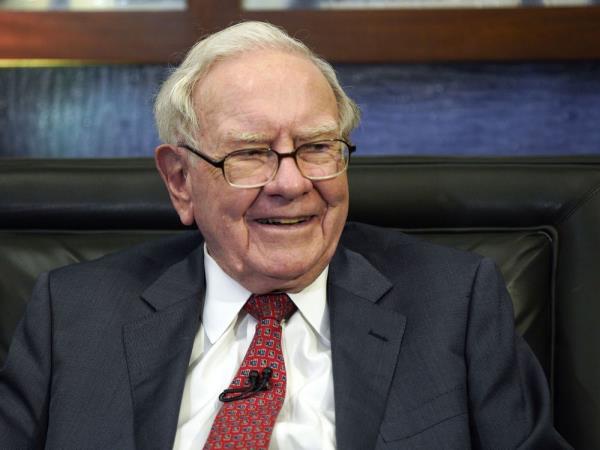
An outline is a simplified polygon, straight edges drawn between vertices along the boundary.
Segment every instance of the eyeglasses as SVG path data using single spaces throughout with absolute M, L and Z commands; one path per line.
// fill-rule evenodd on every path
M 290 153 L 281 154 L 269 148 L 251 148 L 238 150 L 230 153 L 221 160 L 213 160 L 194 148 L 185 144 L 177 145 L 188 150 L 212 165 L 221 169 L 225 179 L 231 186 L 241 188 L 255 188 L 264 186 L 275 177 L 282 158 L 293 157 L 301 174 L 305 177 L 314 181 L 331 179 L 343 173 L 347 168 L 351 154 L 355 151 L 356 147 L 340 139 L 330 139 L 302 144 Z

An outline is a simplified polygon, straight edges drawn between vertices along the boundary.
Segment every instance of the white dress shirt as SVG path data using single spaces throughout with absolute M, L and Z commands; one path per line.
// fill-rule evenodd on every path
M 287 375 L 286 395 L 282 409 L 275 424 L 269 449 L 335 449 L 335 419 L 329 319 L 326 296 L 327 267 L 312 284 L 299 293 L 289 295 L 299 309 L 286 322 L 282 323 L 283 333 L 282 343 Z M 206 286 L 202 323 L 194 342 L 183 394 L 174 446 L 176 450 L 198 450 L 203 448 L 213 422 L 222 404 L 218 399 L 219 394 L 228 387 L 237 372 L 254 335 L 256 319 L 241 310 L 251 293 L 226 274 L 208 254 L 205 246 L 204 255 Z

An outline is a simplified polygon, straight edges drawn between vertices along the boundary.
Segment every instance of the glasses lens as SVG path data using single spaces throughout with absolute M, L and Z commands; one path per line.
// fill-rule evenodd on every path
M 329 140 L 305 144 L 298 148 L 297 155 L 297 162 L 300 169 L 305 177 L 316 180 L 331 178 L 341 173 L 347 168 L 349 157 L 349 148 L 343 141 L 333 140 Z
M 228 155 L 224 162 L 224 171 L 227 181 L 234 186 L 243 187 L 248 187 L 261 186 L 267 183 L 272 177 L 277 169 L 278 159 L 276 154 L 268 149 L 247 149 L 234 152 Z

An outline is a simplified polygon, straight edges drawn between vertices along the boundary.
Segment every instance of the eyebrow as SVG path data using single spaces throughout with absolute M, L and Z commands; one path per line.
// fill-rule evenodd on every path
M 229 148 L 230 147 L 234 149 L 248 145 L 259 145 L 262 147 L 267 147 L 269 146 L 265 143 L 269 141 L 269 137 L 267 134 L 258 132 L 246 132 L 231 130 L 226 133 L 225 142 Z M 227 156 L 230 151 L 225 151 L 223 149 L 219 151 L 219 158 L 221 159 Z
M 337 123 L 328 123 L 315 127 L 302 129 L 298 134 L 298 138 L 302 140 L 309 140 L 324 135 L 334 133 L 339 133 L 339 127 Z
M 245 132 L 231 131 L 227 133 L 226 141 L 233 143 L 248 144 L 265 143 L 271 140 L 273 137 L 265 133 L 257 132 Z M 327 134 L 338 133 L 339 128 L 337 123 L 328 123 L 313 127 L 301 129 L 297 134 L 296 139 L 305 141 Z
M 240 132 L 232 131 L 227 133 L 227 141 L 238 143 L 247 143 L 251 144 L 256 143 L 263 143 L 269 140 L 269 136 L 267 134 L 258 132 Z

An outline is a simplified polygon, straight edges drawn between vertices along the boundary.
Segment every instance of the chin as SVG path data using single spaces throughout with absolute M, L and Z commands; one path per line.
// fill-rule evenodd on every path
M 313 265 L 300 264 L 272 265 L 271 265 L 263 270 L 264 274 L 271 278 L 277 279 L 282 281 L 293 280 L 300 278 L 312 270 L 314 270 Z
M 268 265 L 262 267 L 260 272 L 272 279 L 278 280 L 285 284 L 286 282 L 291 283 L 301 281 L 305 278 L 309 278 L 308 284 L 314 280 L 321 272 L 328 263 L 322 263 L 322 258 L 314 256 L 304 256 L 296 254 L 292 261 L 290 257 L 294 252 L 289 250 L 280 258 L 271 258 Z M 306 286 L 302 286 L 301 289 Z

